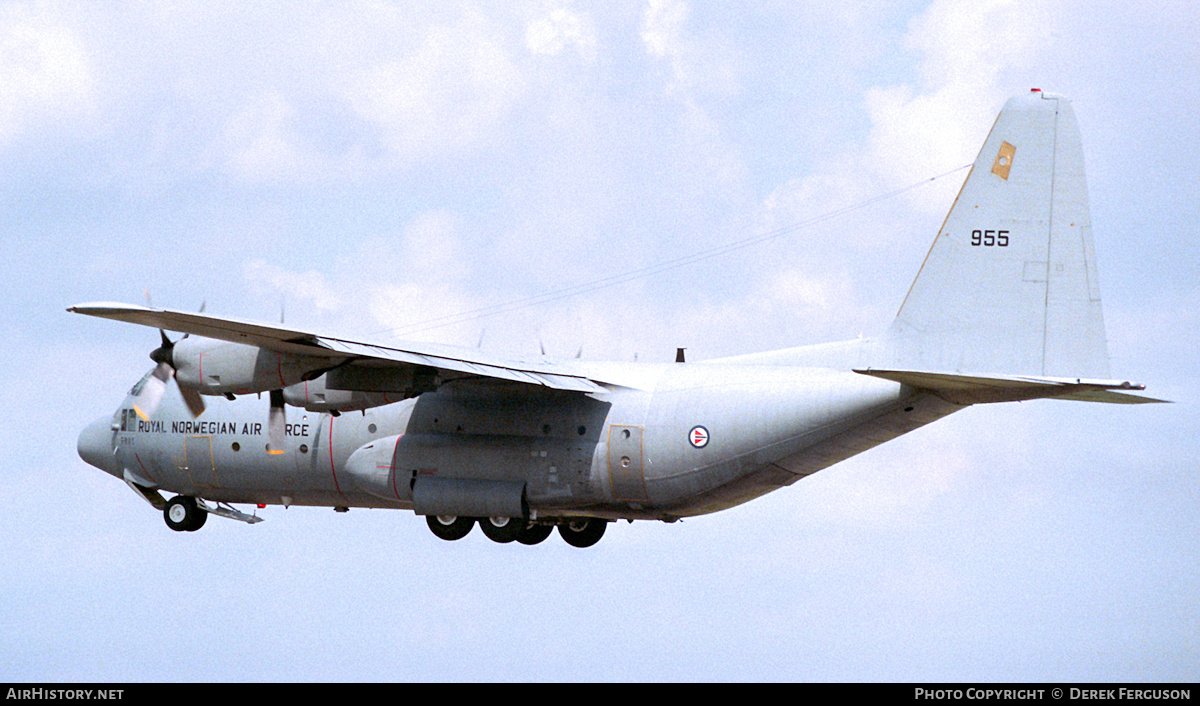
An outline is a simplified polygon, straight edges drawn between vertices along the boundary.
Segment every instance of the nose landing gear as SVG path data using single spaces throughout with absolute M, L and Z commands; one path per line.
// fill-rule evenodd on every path
M 199 506 L 195 498 L 180 495 L 173 498 L 168 502 L 163 512 L 166 523 L 173 531 L 196 531 L 204 525 L 207 519 L 208 511 Z
M 261 522 L 263 518 L 238 511 L 226 503 L 218 502 L 214 505 L 201 499 L 189 496 L 177 495 L 165 503 L 163 513 L 166 523 L 172 530 L 180 532 L 197 530 L 204 526 L 209 513 L 252 524 Z M 154 493 L 159 503 L 163 502 L 160 496 Z

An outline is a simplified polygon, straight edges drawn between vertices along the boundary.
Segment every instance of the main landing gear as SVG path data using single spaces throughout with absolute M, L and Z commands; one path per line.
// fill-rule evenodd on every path
M 560 534 L 566 543 L 579 548 L 590 547 L 598 542 L 606 531 L 607 521 L 597 518 L 572 518 L 557 524 L 500 517 L 478 518 L 430 515 L 426 517 L 428 526 L 437 537 L 451 541 L 465 537 L 478 522 L 485 536 L 498 543 L 510 543 L 514 541 L 527 545 L 537 544 L 545 540 L 557 525 Z

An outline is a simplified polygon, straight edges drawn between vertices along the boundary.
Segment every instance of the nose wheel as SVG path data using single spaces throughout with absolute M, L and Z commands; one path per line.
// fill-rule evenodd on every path
M 205 524 L 208 514 L 207 510 L 199 506 L 195 498 L 180 495 L 173 498 L 168 502 L 163 512 L 166 523 L 173 531 L 195 531 L 199 529 Z

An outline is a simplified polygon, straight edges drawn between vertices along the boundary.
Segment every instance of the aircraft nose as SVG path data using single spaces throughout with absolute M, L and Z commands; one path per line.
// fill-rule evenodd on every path
M 90 465 L 115 475 L 119 475 L 118 465 L 113 454 L 113 433 L 111 417 L 102 417 L 87 425 L 78 437 L 77 448 L 79 456 Z

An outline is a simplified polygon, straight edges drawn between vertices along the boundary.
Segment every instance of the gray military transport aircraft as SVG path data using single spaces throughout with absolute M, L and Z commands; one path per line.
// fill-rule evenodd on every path
M 88 463 L 123 480 L 177 531 L 198 530 L 210 513 L 254 523 L 262 519 L 234 508 L 231 503 L 408 509 L 425 517 L 435 536 L 452 541 L 466 536 L 476 523 L 494 541 L 536 544 L 556 528 L 573 547 L 591 546 L 615 519 L 668 521 L 722 510 L 755 498 L 973 404 L 1050 398 L 1113 403 L 1158 402 L 1129 392 L 1144 386 L 1110 378 L 1080 139 L 1069 101 L 1037 90 L 1011 98 L 1003 108 L 891 326 L 881 337 L 681 364 L 504 358 L 473 349 L 421 343 L 374 344 L 197 313 L 111 303 L 80 304 L 68 311 L 160 328 L 162 345 L 150 355 L 156 366 L 137 383 L 115 413 L 92 422 L 79 436 L 78 453 Z M 173 342 L 162 329 L 186 334 Z

